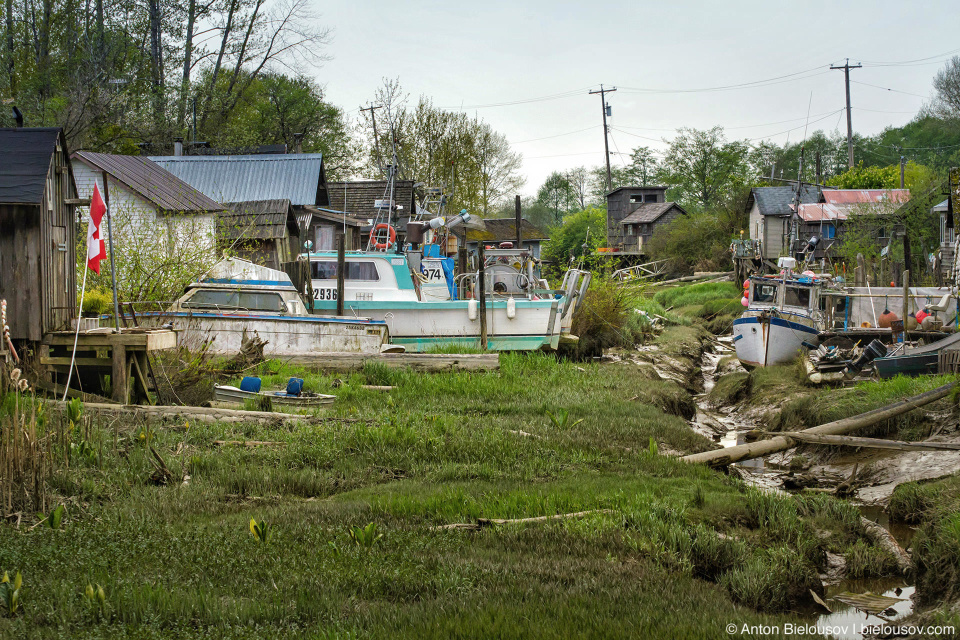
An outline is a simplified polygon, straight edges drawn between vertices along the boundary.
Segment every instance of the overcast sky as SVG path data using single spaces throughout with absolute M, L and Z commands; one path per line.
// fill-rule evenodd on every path
M 908 122 L 930 95 L 932 77 L 950 55 L 960 54 L 960 13 L 956 0 L 828 2 L 697 2 L 686 0 L 659 2 L 596 0 L 592 2 L 537 1 L 436 2 L 432 0 L 313 2 L 321 23 L 332 28 L 331 60 L 312 73 L 325 86 L 327 98 L 356 119 L 384 78 L 398 78 L 413 100 L 425 94 L 438 106 L 477 115 L 503 134 L 523 156 L 524 194 L 532 194 L 552 171 L 604 163 L 600 98 L 588 90 L 615 86 L 619 90 L 607 97 L 612 107 L 611 163 L 640 144 L 663 150 L 677 128 L 724 126 L 728 138 L 783 141 L 802 139 L 809 104 L 810 130 L 845 131 L 843 71 L 829 71 L 830 64 L 863 63 L 864 68 L 851 71 L 854 130 L 867 135 Z M 707 92 L 701 89 L 749 84 L 759 85 Z

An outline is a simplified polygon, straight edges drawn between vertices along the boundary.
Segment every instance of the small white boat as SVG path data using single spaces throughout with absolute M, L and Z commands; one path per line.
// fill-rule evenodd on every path
M 797 356 L 801 348 L 816 348 L 819 344 L 818 334 L 823 330 L 823 314 L 820 310 L 820 289 L 824 283 L 817 277 L 785 274 L 777 277 L 751 276 L 749 289 L 744 292 L 748 298 L 748 308 L 733 324 L 734 344 L 738 358 L 745 367 L 763 367 L 790 362 Z
M 200 281 L 189 286 L 185 294 L 165 311 L 137 313 L 146 324 L 157 326 L 171 324 L 178 336 L 178 344 L 197 352 L 209 342 L 208 353 L 222 355 L 234 355 L 240 352 L 244 339 L 255 336 L 265 343 L 264 352 L 265 357 L 283 357 L 320 353 L 379 353 L 388 339 L 387 322 L 364 317 L 309 314 L 287 273 L 235 258 L 226 258 L 214 266 Z
M 299 395 L 292 395 L 284 391 L 274 391 L 262 392 L 247 391 L 233 386 L 221 385 L 214 385 L 214 394 L 216 402 L 224 402 L 242 404 L 249 400 L 269 399 L 271 404 L 294 407 L 314 407 L 333 403 L 337 396 L 304 392 Z

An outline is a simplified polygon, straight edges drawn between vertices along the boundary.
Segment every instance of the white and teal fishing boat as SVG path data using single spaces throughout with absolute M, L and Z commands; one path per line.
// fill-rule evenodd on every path
M 388 330 L 385 321 L 351 315 L 347 317 L 309 313 L 299 293 L 286 273 L 236 258 L 226 258 L 218 263 L 197 282 L 190 285 L 183 296 L 163 311 L 140 311 L 137 316 L 148 326 L 171 326 L 177 333 L 178 344 L 194 352 L 206 349 L 210 354 L 233 355 L 239 353 L 245 341 L 255 337 L 264 342 L 264 355 L 268 357 L 284 357 L 321 353 L 379 353 L 388 339 Z
M 420 352 L 447 345 L 482 347 L 497 351 L 556 349 L 562 340 L 575 339 L 569 335 L 573 313 L 589 285 L 590 273 L 573 269 L 568 272 L 562 290 L 550 290 L 535 271 L 531 258 L 518 251 L 494 250 L 485 255 L 485 302 L 487 345 L 481 345 L 480 305 L 478 298 L 478 270 L 453 276 L 452 260 L 433 256 L 424 257 L 421 251 L 394 253 L 382 251 L 359 251 L 345 253 L 344 294 L 344 313 L 386 322 L 391 343 L 405 347 L 407 351 Z M 337 307 L 337 252 L 313 252 L 304 256 L 310 263 L 315 313 L 331 314 Z

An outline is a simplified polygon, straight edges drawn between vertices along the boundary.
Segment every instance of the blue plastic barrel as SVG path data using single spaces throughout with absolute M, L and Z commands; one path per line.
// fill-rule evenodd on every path
M 240 386 L 240 390 L 255 393 L 259 393 L 262 383 L 260 377 L 247 376 L 242 379 Z
M 289 379 L 286 391 L 288 395 L 295 396 L 300 396 L 302 392 L 304 381 L 303 379 L 293 377 Z

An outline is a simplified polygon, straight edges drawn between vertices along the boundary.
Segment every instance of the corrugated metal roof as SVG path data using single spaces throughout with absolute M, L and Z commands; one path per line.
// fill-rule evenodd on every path
M 73 157 L 93 168 L 105 171 L 112 177 L 129 189 L 151 202 L 163 211 L 180 212 L 211 212 L 223 210 L 222 206 L 190 185 L 144 157 L 96 153 L 87 151 L 78 151 Z
M 60 128 L 1 128 L 0 133 L 0 203 L 9 204 L 41 204 L 52 157 L 60 135 Z
M 327 208 L 317 207 L 310 207 L 306 209 L 314 216 L 326 220 L 342 224 L 345 222 L 347 226 L 356 227 L 364 226 L 365 221 L 359 219 L 349 215 L 345 214 L 345 212 Z
M 515 218 L 501 218 L 499 219 L 483 219 L 485 229 L 468 229 L 466 235 L 466 242 L 490 241 L 503 242 L 516 240 L 516 225 Z M 521 241 L 548 240 L 549 236 L 526 219 L 521 219 Z
M 834 204 L 876 203 L 885 201 L 898 202 L 907 202 L 910 198 L 910 190 L 902 189 L 873 190 L 861 189 L 823 189 L 822 194 L 822 200 L 827 203 Z
M 271 239 L 284 238 L 287 234 L 299 237 L 300 229 L 289 200 L 283 199 L 272 200 L 225 203 L 226 211 L 218 217 L 218 226 L 224 238 L 232 240 L 242 237 L 249 239 Z
M 295 206 L 325 204 L 325 181 L 323 177 L 322 154 L 262 154 L 258 155 L 217 156 L 156 156 L 149 159 L 212 199 L 223 202 L 262 201 L 266 200 L 287 199 Z

